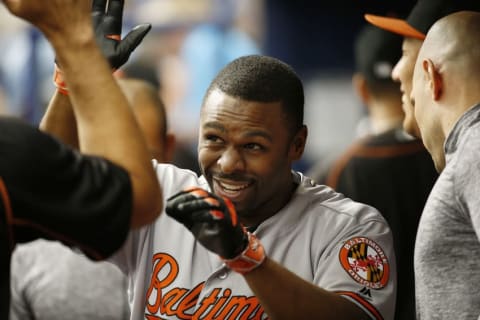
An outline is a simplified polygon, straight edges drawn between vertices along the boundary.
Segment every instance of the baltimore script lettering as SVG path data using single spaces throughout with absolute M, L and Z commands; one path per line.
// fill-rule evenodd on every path
M 172 284 L 178 275 L 179 269 L 178 263 L 171 255 L 164 253 L 158 253 L 153 256 L 152 263 L 154 268 L 147 293 L 147 301 L 145 318 L 149 320 L 159 320 L 166 316 L 174 316 L 180 319 L 200 319 L 204 320 L 225 319 L 267 319 L 263 309 L 260 305 L 258 299 L 254 296 L 249 297 L 243 296 L 232 296 L 232 289 L 215 288 L 199 302 L 198 299 L 203 288 L 204 282 L 199 283 L 191 289 L 181 288 L 175 287 L 165 292 L 165 288 Z M 161 279 L 158 278 L 162 275 Z

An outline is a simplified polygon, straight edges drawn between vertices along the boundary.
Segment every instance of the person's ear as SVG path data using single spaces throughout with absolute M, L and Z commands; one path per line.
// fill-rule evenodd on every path
M 440 99 L 443 92 L 443 81 L 442 77 L 440 73 L 434 64 L 430 59 L 425 59 L 422 63 L 422 67 L 425 73 L 432 96 L 433 101 L 437 101 Z
M 297 132 L 294 137 L 292 141 L 291 148 L 290 146 L 289 158 L 293 161 L 299 160 L 303 154 L 305 148 L 307 136 L 307 128 L 304 124 Z
M 365 77 L 359 73 L 355 73 L 352 77 L 352 84 L 355 92 L 361 100 L 364 105 L 367 107 L 371 97 Z

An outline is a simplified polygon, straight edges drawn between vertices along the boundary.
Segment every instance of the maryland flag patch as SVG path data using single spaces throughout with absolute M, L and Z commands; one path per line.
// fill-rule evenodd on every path
M 357 237 L 346 241 L 341 248 L 339 257 L 341 264 L 348 274 L 357 282 L 366 287 L 374 289 L 381 289 L 387 284 L 389 277 L 389 264 L 386 256 L 382 248 L 375 241 L 362 237 Z

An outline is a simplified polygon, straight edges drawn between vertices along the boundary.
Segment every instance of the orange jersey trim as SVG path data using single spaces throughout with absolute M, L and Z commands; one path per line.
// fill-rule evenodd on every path
M 345 291 L 341 291 L 339 292 L 335 292 L 339 295 L 346 296 L 352 299 L 359 304 L 369 312 L 374 318 L 378 320 L 383 320 L 384 318 L 383 317 L 377 309 L 371 304 L 362 298 L 357 294 L 353 292 Z
M 10 200 L 7 189 L 4 182 L 2 178 L 0 176 L 0 195 L 3 206 L 5 210 L 5 217 L 7 237 L 9 242 L 10 250 L 13 251 L 15 245 L 12 226 L 13 224 L 13 212 L 11 206 Z
M 328 175 L 325 184 L 335 189 L 336 188 L 341 174 L 349 162 L 353 157 L 374 158 L 388 158 L 417 153 L 425 149 L 422 143 L 409 143 L 404 145 L 386 146 L 371 146 L 365 145 L 365 143 L 369 137 L 367 137 L 354 144 L 338 159 L 334 163 L 331 170 Z

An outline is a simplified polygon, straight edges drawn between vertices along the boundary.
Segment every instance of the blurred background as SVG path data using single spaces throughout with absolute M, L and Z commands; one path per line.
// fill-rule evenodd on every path
M 351 83 L 351 76 L 353 72 L 353 44 L 357 33 L 366 22 L 362 16 L 366 13 L 403 17 L 407 16 L 416 1 L 412 0 L 339 0 L 333 1 L 309 0 L 128 0 L 125 5 L 124 34 L 137 24 L 147 22 L 153 24 L 153 29 L 120 72 L 126 75 L 149 80 L 156 85 L 167 107 L 170 129 L 176 134 L 179 145 L 176 164 L 198 171 L 196 164 L 196 148 L 199 110 L 204 92 L 215 75 L 225 64 L 242 55 L 260 53 L 278 58 L 293 66 L 304 83 L 305 91 L 305 122 L 310 130 L 304 159 L 296 164 L 296 169 L 307 171 L 313 164 L 326 163 L 337 155 L 357 136 L 369 128 L 364 122 L 365 110 L 354 93 Z M 18 116 L 33 124 L 38 123 L 55 88 L 52 81 L 54 55 L 49 45 L 37 31 L 22 21 L 9 15 L 4 7 L 0 5 L 0 113 Z

